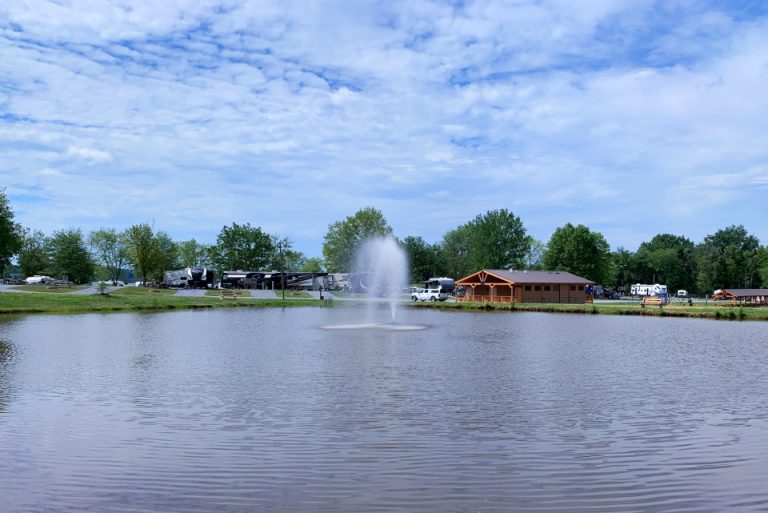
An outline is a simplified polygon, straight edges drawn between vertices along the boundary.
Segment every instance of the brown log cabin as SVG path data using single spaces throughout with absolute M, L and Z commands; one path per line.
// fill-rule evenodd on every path
M 489 269 L 484 269 L 456 281 L 457 291 L 463 291 L 463 294 L 457 292 L 457 302 L 523 303 L 591 303 L 593 282 L 589 280 L 564 271 L 524 271 Z

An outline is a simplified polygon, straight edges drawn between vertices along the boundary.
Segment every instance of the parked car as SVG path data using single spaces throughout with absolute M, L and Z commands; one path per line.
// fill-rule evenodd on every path
M 411 294 L 412 301 L 444 301 L 448 298 L 448 294 L 436 288 L 437 289 L 421 289 Z

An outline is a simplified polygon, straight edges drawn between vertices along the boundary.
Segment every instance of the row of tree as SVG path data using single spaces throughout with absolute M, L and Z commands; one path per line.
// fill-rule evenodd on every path
M 166 232 L 156 231 L 148 224 L 133 225 L 121 233 L 110 227 L 91 232 L 87 237 L 78 229 L 56 231 L 50 237 L 37 230 L 21 230 L 16 262 L 21 276 L 43 274 L 65 278 L 76 283 L 83 283 L 95 278 L 116 282 L 124 276 L 126 269 L 131 268 L 133 276 L 143 282 L 161 280 L 163 271 L 187 267 L 202 266 L 223 270 L 246 269 L 274 269 L 297 270 L 311 264 L 298 252 L 292 251 L 289 240 L 264 233 L 260 228 L 235 223 L 222 228 L 215 245 L 201 244 L 194 239 L 186 241 L 174 241 Z M 316 269 L 320 270 L 319 263 L 315 263 Z
M 419 236 L 407 236 L 399 240 L 409 259 L 412 282 L 417 283 L 434 276 L 462 277 L 483 268 L 508 269 L 539 269 L 568 271 L 605 285 L 626 286 L 632 283 L 666 283 L 671 290 L 683 289 L 703 293 L 726 287 L 750 288 L 768 285 L 768 250 L 742 226 L 730 226 L 707 236 L 699 245 L 680 235 L 660 234 L 641 244 L 635 253 L 622 248 L 612 251 L 603 235 L 582 225 L 567 224 L 556 229 L 546 244 L 529 235 L 520 218 L 506 209 L 489 211 L 446 233 L 440 242 L 430 244 Z M 118 280 L 129 267 L 141 281 L 159 280 L 164 270 L 204 265 L 219 271 L 236 269 L 346 272 L 351 269 L 356 249 L 365 239 L 375 236 L 393 236 L 393 230 L 379 210 L 369 207 L 329 226 L 323 245 L 323 258 L 308 258 L 293 249 L 288 238 L 269 234 L 247 223 L 222 227 L 214 244 L 202 244 L 195 240 L 175 241 L 166 233 L 146 224 L 135 225 L 122 232 L 109 228 L 99 229 L 85 236 L 79 229 L 57 231 L 48 236 L 39 231 L 24 228 L 16 223 L 4 192 L 0 189 L 0 265 L 5 266 L 13 260 L 22 275 L 48 274 L 81 283 L 95 278 Z
M 419 282 L 435 276 L 462 277 L 481 269 L 535 269 L 567 271 L 605 285 L 627 288 L 631 283 L 664 283 L 672 290 L 684 289 L 692 292 L 709 293 L 718 288 L 743 288 L 768 287 L 768 249 L 742 226 L 729 226 L 707 236 L 697 245 L 682 235 L 660 234 L 641 244 L 635 253 L 620 247 L 613 252 L 603 235 L 583 225 L 566 224 L 556 229 L 546 244 L 529 236 L 520 218 L 504 208 L 487 212 L 446 233 L 440 242 L 431 245 L 420 236 L 407 236 L 400 241 L 408 255 L 412 280 Z M 353 215 L 330 226 L 323 248 L 325 263 L 329 271 L 338 272 L 349 269 L 356 245 L 365 238 L 393 234 L 381 211 L 367 207 Z

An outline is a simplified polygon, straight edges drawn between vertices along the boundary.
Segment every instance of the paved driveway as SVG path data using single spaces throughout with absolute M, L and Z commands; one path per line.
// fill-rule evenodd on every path
M 23 293 L 32 292 L 30 291 L 21 290 L 14 288 L 17 286 L 12 285 L 0 284 L 0 292 L 14 292 Z
M 178 289 L 175 294 L 176 296 L 193 297 L 201 297 L 206 295 L 206 289 Z

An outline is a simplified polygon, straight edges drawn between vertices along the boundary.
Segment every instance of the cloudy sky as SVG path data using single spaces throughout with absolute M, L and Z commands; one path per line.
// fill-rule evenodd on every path
M 399 236 L 420 235 L 430 242 L 487 209 L 507 208 L 520 216 L 531 234 L 546 241 L 556 227 L 571 221 L 603 232 L 611 245 L 632 249 L 658 232 L 681 233 L 696 241 L 728 224 L 743 224 L 765 243 L 768 239 L 768 6 L 764 0 L 701 1 L 689 0 L 388 1 L 106 0 L 8 0 L 0 3 L 0 180 L 21 223 L 45 231 L 74 227 L 89 230 L 148 222 L 177 238 L 212 242 L 223 225 L 248 222 L 291 239 L 307 256 L 319 256 L 328 225 L 370 205 L 381 210 Z

